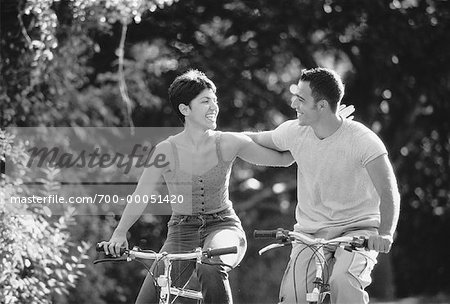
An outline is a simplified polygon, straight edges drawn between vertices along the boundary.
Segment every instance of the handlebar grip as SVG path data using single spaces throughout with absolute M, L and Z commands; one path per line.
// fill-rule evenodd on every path
M 255 237 L 253 238 L 276 238 L 278 230 L 254 230 L 253 236 Z
M 96 244 L 96 248 L 95 248 L 97 252 L 104 252 L 104 247 L 102 246 L 98 243 Z M 121 257 L 126 251 L 128 249 L 125 247 L 120 247 L 120 251 L 119 253 Z
M 205 254 L 207 257 L 220 256 L 220 255 L 233 254 L 237 253 L 237 246 L 231 246 L 233 247 L 229 247 L 214 249 L 208 249 Z
M 279 240 L 283 242 L 288 241 L 289 239 L 289 235 L 290 231 L 282 228 L 279 228 L 275 230 L 255 230 L 254 233 L 254 238 L 270 238 Z

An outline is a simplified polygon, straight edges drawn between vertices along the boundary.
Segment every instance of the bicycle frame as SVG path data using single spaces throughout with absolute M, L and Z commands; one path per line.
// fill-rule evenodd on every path
M 313 282 L 314 287 L 312 291 L 306 294 L 306 301 L 313 303 L 321 303 L 325 300 L 326 296 L 330 294 L 330 290 L 323 280 L 323 270 L 325 269 L 326 263 L 325 253 L 323 247 L 327 245 L 341 247 L 348 251 L 353 251 L 365 248 L 367 248 L 367 240 L 363 237 L 340 237 L 328 240 L 322 239 L 315 239 L 299 232 L 290 231 L 279 228 L 276 230 L 255 230 L 254 235 L 255 238 L 274 238 L 281 242 L 270 244 L 259 250 L 259 255 L 261 255 L 269 250 L 285 246 L 294 243 L 302 244 L 311 247 L 314 256 L 316 271 L 315 278 Z
M 197 300 L 198 303 L 202 303 L 203 297 L 201 291 L 190 290 L 183 287 L 180 288 L 172 286 L 172 280 L 170 275 L 172 268 L 172 261 L 176 260 L 180 261 L 185 260 L 194 260 L 198 263 L 202 263 L 202 257 L 209 257 L 228 254 L 237 253 L 237 246 L 232 247 L 202 250 L 201 248 L 196 248 L 194 252 L 172 254 L 164 252 L 160 253 L 143 251 L 136 247 L 131 250 L 125 249 L 121 250 L 121 254 L 125 254 L 125 258 L 111 258 L 96 260 L 95 259 L 94 264 L 102 262 L 117 261 L 125 261 L 129 262 L 137 259 L 163 261 L 164 263 L 164 273 L 156 278 L 156 285 L 160 288 L 159 303 L 162 304 L 167 304 L 172 303 L 178 297 L 183 297 Z M 102 247 L 97 246 L 97 251 L 103 251 Z M 170 299 L 173 294 L 174 300 Z
M 160 288 L 160 292 L 159 299 L 160 304 L 170 304 L 170 295 L 174 295 L 175 299 L 180 296 L 192 299 L 197 300 L 197 303 L 201 303 L 203 299 L 202 293 L 198 291 L 175 287 L 172 286 L 172 280 L 170 275 L 172 267 L 171 259 L 164 257 L 170 257 L 167 255 L 162 257 L 164 264 L 164 274 L 159 276 L 156 280 L 157 284 Z M 196 248 L 195 253 L 195 258 L 197 263 L 201 263 L 202 252 L 201 248 Z

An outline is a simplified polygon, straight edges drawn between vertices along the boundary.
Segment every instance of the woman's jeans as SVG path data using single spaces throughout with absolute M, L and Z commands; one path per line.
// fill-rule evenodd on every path
M 170 253 L 189 252 L 198 247 L 205 249 L 238 246 L 238 254 L 225 255 L 204 260 L 208 263 L 223 263 L 233 267 L 237 266 L 244 256 L 246 249 L 246 238 L 239 219 L 232 208 L 214 214 L 190 215 L 173 215 L 168 223 L 168 232 L 167 239 L 160 251 Z M 227 273 L 231 268 L 218 265 L 198 264 L 194 261 L 173 261 L 171 275 L 173 285 L 181 287 L 189 280 L 194 270 L 202 292 L 205 304 L 220 303 L 232 303 L 232 296 Z M 154 279 L 165 271 L 163 262 L 156 263 L 152 265 L 153 278 L 149 272 L 142 286 L 136 302 L 138 304 L 158 303 L 157 294 L 154 284 Z

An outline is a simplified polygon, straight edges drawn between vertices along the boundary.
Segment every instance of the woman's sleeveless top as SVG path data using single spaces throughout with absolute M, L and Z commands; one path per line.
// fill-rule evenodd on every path
M 171 144 L 174 162 L 174 169 L 168 171 L 163 174 L 164 179 L 167 185 L 170 195 L 182 196 L 183 202 L 171 204 L 173 214 L 185 215 L 198 214 L 207 214 L 216 213 L 232 207 L 232 203 L 229 199 L 229 193 L 228 189 L 231 170 L 233 161 L 224 161 L 221 151 L 220 144 L 221 133 L 216 131 L 215 136 L 216 151 L 218 159 L 217 165 L 200 175 L 191 174 L 180 169 L 178 150 L 175 144 L 169 136 L 168 140 Z

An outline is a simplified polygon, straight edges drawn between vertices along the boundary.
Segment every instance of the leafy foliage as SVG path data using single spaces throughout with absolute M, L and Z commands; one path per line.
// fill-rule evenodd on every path
M 0 206 L 0 241 L 2 245 L 0 249 L 1 268 L 0 281 L 0 292 L 2 296 L 1 303 L 52 303 L 56 296 L 67 294 L 70 287 L 75 287 L 77 279 L 83 275 L 84 262 L 86 259 L 87 243 L 82 242 L 78 245 L 72 242 L 69 232 L 70 226 L 74 224 L 70 209 L 63 217 L 52 217 L 48 209 L 32 209 L 23 204 L 13 204 L 10 198 L 26 195 L 26 188 L 22 187 L 27 174 L 27 167 L 23 164 L 28 160 L 22 143 L 14 143 L 14 137 L 0 129 L 0 156 L 3 163 L 6 157 L 15 165 L 20 167 L 22 178 L 9 176 L 2 174 L 1 184 L 2 192 Z M 47 178 L 42 180 L 47 190 L 45 195 L 50 195 L 57 186 L 53 180 L 57 172 L 49 170 L 47 174 Z

